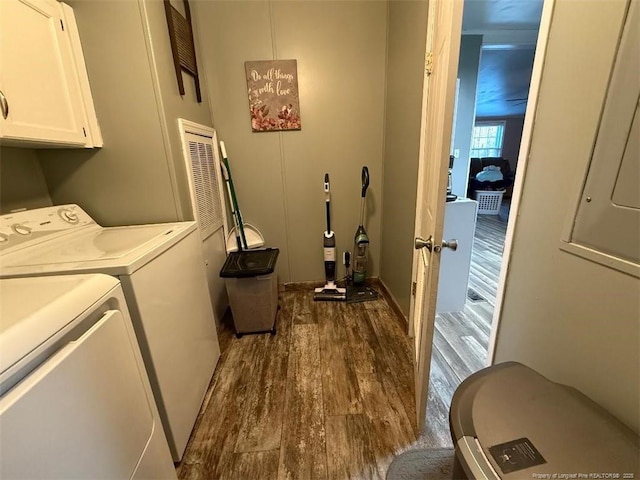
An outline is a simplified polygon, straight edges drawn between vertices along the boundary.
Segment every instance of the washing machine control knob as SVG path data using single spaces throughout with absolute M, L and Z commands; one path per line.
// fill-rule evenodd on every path
M 58 213 L 62 220 L 63 220 L 68 223 L 74 224 L 79 222 L 79 218 L 77 214 L 74 210 L 67 208 L 63 208 L 58 211 Z
M 32 230 L 32 228 L 22 224 L 14 224 L 10 227 L 14 232 L 20 235 L 27 235 L 31 234 Z

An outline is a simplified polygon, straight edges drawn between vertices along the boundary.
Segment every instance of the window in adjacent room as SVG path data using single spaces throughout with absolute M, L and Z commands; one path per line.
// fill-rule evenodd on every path
M 505 123 L 506 122 L 501 121 L 497 122 L 476 122 L 473 132 L 470 155 L 472 158 L 476 157 L 480 158 L 485 157 L 500 157 L 502 151 Z

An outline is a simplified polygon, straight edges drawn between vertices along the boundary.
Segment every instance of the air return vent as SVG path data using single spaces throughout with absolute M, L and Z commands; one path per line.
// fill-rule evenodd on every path
M 192 207 L 201 232 L 202 240 L 206 239 L 225 224 L 225 215 L 221 198 L 223 187 L 220 170 L 220 162 L 218 157 L 216 132 L 212 128 L 196 124 L 182 119 L 178 120 L 182 143 L 185 163 L 188 175 Z

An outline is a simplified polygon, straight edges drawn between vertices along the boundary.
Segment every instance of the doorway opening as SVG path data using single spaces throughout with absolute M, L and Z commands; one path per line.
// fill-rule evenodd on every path
M 442 253 L 437 312 L 434 329 L 427 414 L 427 429 L 447 418 L 453 394 L 460 383 L 470 375 L 490 364 L 492 334 L 508 220 L 511 213 L 511 200 L 515 178 L 543 2 L 539 0 L 529 3 L 527 11 L 519 10 L 507 0 L 498 2 L 476 0 L 465 2 L 451 152 L 454 158 L 450 174 L 453 193 L 460 198 L 477 201 L 478 212 L 469 219 L 460 207 L 447 204 L 445 208 L 444 239 L 457 238 L 460 247 L 465 236 L 472 244 L 465 276 L 450 280 L 452 267 Z M 452 284 L 466 283 L 465 296 L 454 308 L 440 308 L 441 300 L 453 288 L 442 284 L 448 280 Z M 441 440 L 444 447 L 449 445 L 446 435 Z M 456 252 L 446 252 L 452 260 Z

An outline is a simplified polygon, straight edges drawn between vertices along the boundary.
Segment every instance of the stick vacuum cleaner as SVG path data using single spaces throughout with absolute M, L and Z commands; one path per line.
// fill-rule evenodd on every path
M 324 253 L 324 263 L 326 282 L 324 287 L 316 288 L 314 292 L 314 300 L 319 301 L 342 301 L 346 300 L 346 289 L 337 287 L 335 282 L 336 278 L 336 249 L 335 234 L 331 229 L 330 189 L 329 175 L 325 172 L 324 185 L 326 216 L 327 227 L 323 237 Z

